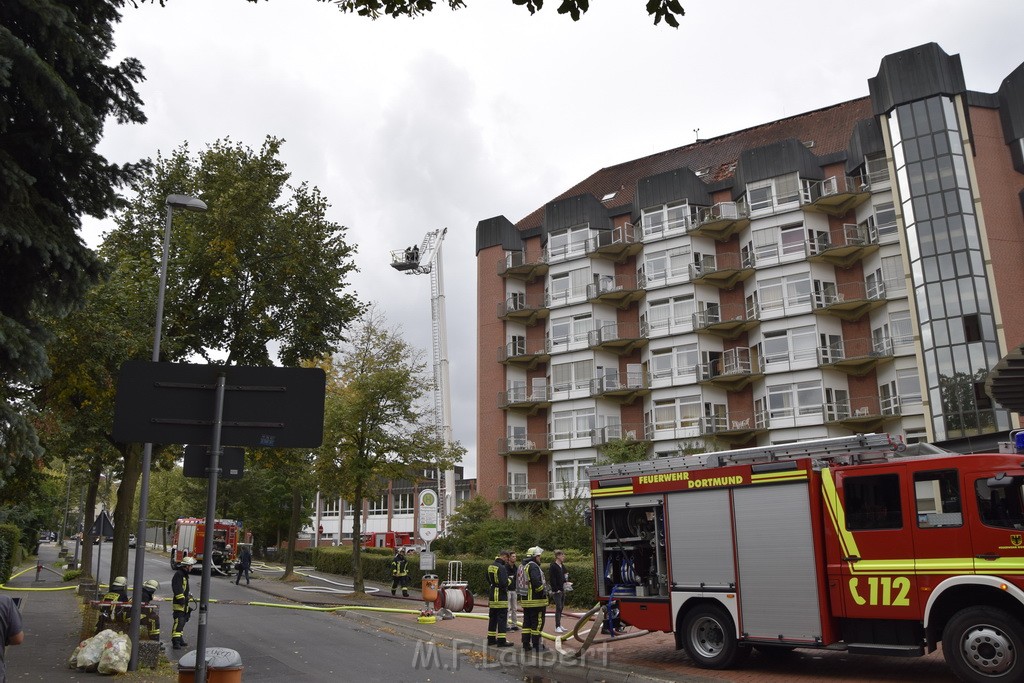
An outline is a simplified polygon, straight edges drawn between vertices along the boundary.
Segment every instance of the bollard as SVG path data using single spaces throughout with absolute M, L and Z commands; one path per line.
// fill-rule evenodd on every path
M 40 574 L 41 576 L 42 566 L 41 562 L 37 562 L 36 575 L 36 582 L 41 581 Z

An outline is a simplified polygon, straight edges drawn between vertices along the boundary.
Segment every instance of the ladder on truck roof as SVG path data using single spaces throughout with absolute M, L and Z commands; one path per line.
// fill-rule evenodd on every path
M 659 459 L 617 464 L 588 467 L 588 475 L 592 478 L 611 476 L 628 476 L 684 470 L 712 468 L 730 465 L 779 462 L 803 458 L 829 460 L 849 456 L 848 464 L 884 460 L 894 457 L 927 454 L 939 454 L 949 452 L 929 444 L 914 444 L 908 447 L 901 438 L 894 438 L 888 434 L 870 433 L 792 443 L 713 452 L 704 454 L 671 456 Z

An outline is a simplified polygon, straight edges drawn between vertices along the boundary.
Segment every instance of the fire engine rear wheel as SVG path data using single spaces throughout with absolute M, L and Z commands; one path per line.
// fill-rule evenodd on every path
M 944 657 L 948 665 L 961 680 L 976 683 L 999 681 L 1018 681 L 1024 674 L 1024 627 L 1018 619 L 1003 610 L 989 607 L 970 607 L 962 610 L 954 615 L 945 627 L 942 644 Z
M 683 644 L 687 653 L 697 666 L 709 669 L 727 669 L 740 663 L 750 654 L 750 648 L 738 644 L 732 619 L 725 610 L 714 605 L 700 605 L 691 610 L 686 616 L 683 623 Z

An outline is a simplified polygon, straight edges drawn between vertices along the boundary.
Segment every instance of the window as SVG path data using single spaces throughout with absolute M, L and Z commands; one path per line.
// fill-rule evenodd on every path
M 651 330 L 664 329 L 674 329 L 683 328 L 687 331 L 692 330 L 692 316 L 695 311 L 693 295 L 686 295 L 667 299 L 657 300 L 650 303 L 647 314 L 647 318 Z
M 654 421 L 655 429 L 673 429 L 677 427 L 686 428 L 697 427 L 702 415 L 702 404 L 699 396 L 673 398 L 654 401 Z
M 577 438 L 589 438 L 596 425 L 595 411 L 593 407 L 571 411 L 561 411 L 553 413 L 551 426 L 552 438 L 556 440 L 565 440 Z
M 668 233 L 685 231 L 689 227 L 694 210 L 686 202 L 670 204 L 644 210 L 641 219 L 644 237 L 649 238 Z
M 904 345 L 913 343 L 913 337 L 909 311 L 904 311 L 890 313 L 889 320 L 892 341 L 894 345 Z
M 897 235 L 896 212 L 892 201 L 877 204 L 873 208 L 875 229 L 880 239 L 883 238 Z
M 778 260 L 779 254 L 779 228 L 774 227 L 752 231 L 752 238 L 754 249 L 755 261 L 760 265 L 764 265 Z
M 552 365 L 551 372 L 552 390 L 558 392 L 589 388 L 590 381 L 594 375 L 594 362 L 590 359 Z
M 914 480 L 917 521 L 919 528 L 962 527 L 961 498 L 956 470 L 945 470 L 943 471 L 923 472 L 915 473 Z
M 822 397 L 822 388 L 820 379 L 790 384 L 783 384 L 767 387 L 768 410 L 771 418 L 780 418 L 820 414 L 823 408 Z
M 567 497 L 589 489 L 589 482 L 586 472 L 586 468 L 594 464 L 594 459 L 580 459 L 556 463 L 554 467 L 554 475 L 555 493 L 561 493 Z
M 989 487 L 987 479 L 983 478 L 975 480 L 975 489 L 978 506 L 982 522 L 986 525 L 999 528 L 1020 530 L 1024 528 L 1024 505 L 1022 505 L 1022 479 L 1018 477 L 1013 477 L 1001 482 L 1005 486 L 997 486 Z
M 375 499 L 369 499 L 369 515 L 375 516 L 387 515 L 388 511 L 387 498 L 387 493 Z
M 791 204 L 795 204 L 799 199 L 799 179 L 798 174 L 793 173 L 767 180 L 747 184 L 747 197 L 751 212 L 774 210 L 786 208 Z
M 869 181 L 873 185 L 889 181 L 889 174 L 887 161 L 884 155 L 880 156 L 873 156 L 865 158 L 865 171 Z
M 332 499 L 321 498 L 322 507 L 321 516 L 324 517 L 335 517 L 339 516 L 341 500 L 336 498 Z
M 920 377 L 916 368 L 896 370 L 896 384 L 901 405 L 910 405 L 921 404 L 922 400 Z
M 905 291 L 906 287 L 903 268 L 902 259 L 900 256 L 886 256 L 881 259 L 880 275 L 885 288 L 885 295 L 891 298 L 894 293 Z
M 552 319 L 550 331 L 551 344 L 562 345 L 579 342 L 586 342 L 588 333 L 592 329 L 593 323 L 590 313 L 567 317 Z
M 898 474 L 884 474 L 869 476 L 850 476 L 843 479 L 843 485 L 846 513 L 846 529 L 852 531 L 878 529 L 898 529 L 903 527 L 901 503 Z
M 769 278 L 758 282 L 758 297 L 762 311 L 767 311 L 805 305 L 809 305 L 811 301 L 811 285 L 809 273 L 802 273 L 783 277 Z
M 586 241 L 590 236 L 589 225 L 582 225 L 563 230 L 553 232 L 548 235 L 547 251 L 551 259 L 559 259 L 584 254 Z
M 691 260 L 691 251 L 690 246 L 677 248 L 649 253 L 645 256 L 644 267 L 644 272 L 647 282 L 687 277 Z
M 393 494 L 394 506 L 394 514 L 412 514 L 414 509 L 413 502 L 413 494 L 410 492 Z
M 806 253 L 803 224 L 782 227 L 780 232 L 781 240 L 781 252 L 784 256 L 789 255 L 798 255 L 802 256 Z
M 591 279 L 590 268 L 582 268 L 556 275 L 552 275 L 549 288 L 548 297 L 551 305 L 558 305 L 585 298 L 587 285 Z
M 652 377 L 659 378 L 690 375 L 695 374 L 695 369 L 699 356 L 696 342 L 669 348 L 652 351 L 650 363 Z
M 765 363 L 783 363 L 792 360 L 800 360 L 815 359 L 817 355 L 817 333 L 814 326 L 803 326 L 795 328 L 787 329 L 764 333 L 761 352 Z

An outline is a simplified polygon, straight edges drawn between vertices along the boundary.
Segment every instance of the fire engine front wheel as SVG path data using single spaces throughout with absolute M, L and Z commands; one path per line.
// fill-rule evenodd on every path
M 994 681 L 1020 681 L 1024 670 L 1024 627 L 1018 619 L 1003 610 L 989 607 L 972 607 L 961 610 L 952 617 L 945 627 L 942 645 L 944 658 L 949 666 L 960 679 L 972 683 L 990 683 Z
M 738 644 L 732 619 L 724 609 L 713 605 L 701 605 L 692 609 L 686 616 L 683 623 L 683 643 L 687 653 L 697 666 L 709 669 L 727 669 L 740 663 L 750 654 L 750 648 Z

